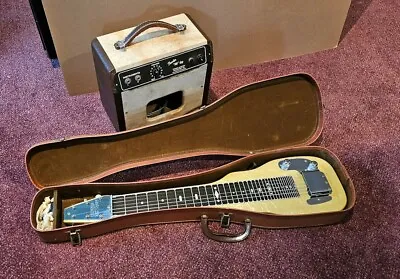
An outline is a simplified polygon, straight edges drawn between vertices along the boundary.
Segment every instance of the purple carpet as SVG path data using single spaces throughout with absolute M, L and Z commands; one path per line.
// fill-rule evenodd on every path
M 212 241 L 204 237 L 198 223 L 162 225 L 134 228 L 86 240 L 81 247 L 73 247 L 69 244 L 43 244 L 30 226 L 29 218 L 30 203 L 36 191 L 27 176 L 24 167 L 24 155 L 29 147 L 42 141 L 76 135 L 112 132 L 113 128 L 104 111 L 96 93 L 73 98 L 67 95 L 60 69 L 53 69 L 44 51 L 27 0 L 1 0 L 0 7 L 0 130 L 1 137 L 0 160 L 0 244 L 0 278 L 123 278 L 127 277 L 148 278 L 400 278 L 400 28 L 400 2 L 396 0 L 353 1 L 340 46 L 336 49 L 296 58 L 237 69 L 215 72 L 212 79 L 212 89 L 217 99 L 239 86 L 264 79 L 296 72 L 308 72 L 318 81 L 323 97 L 325 121 L 322 145 L 330 149 L 342 160 L 354 182 L 357 194 L 357 201 L 353 217 L 344 224 L 324 227 L 286 230 L 268 230 L 254 229 L 248 240 L 237 244 L 225 244 Z M 177 172 L 192 171 L 208 166 L 207 160 L 192 163 L 196 169 L 189 170 L 186 163 L 176 163 Z M 137 179 L 148 177 L 149 173 L 142 169 L 143 173 L 135 173 Z M 152 172 L 162 176 L 163 168 L 152 167 Z

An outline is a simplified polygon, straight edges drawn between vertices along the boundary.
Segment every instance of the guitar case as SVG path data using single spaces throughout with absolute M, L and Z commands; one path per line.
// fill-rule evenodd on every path
M 346 221 L 351 215 L 355 202 L 355 189 L 347 171 L 340 161 L 331 151 L 316 145 L 321 135 L 323 123 L 321 95 L 318 86 L 313 78 L 305 74 L 294 74 L 251 84 L 237 89 L 211 104 L 186 115 L 154 125 L 123 132 L 105 135 L 82 136 L 46 142 L 31 147 L 26 153 L 26 168 L 31 181 L 39 190 L 33 199 L 31 207 L 31 226 L 37 232 L 42 241 L 51 243 L 69 241 L 74 245 L 79 245 L 83 239 L 130 227 L 153 224 L 196 221 L 205 235 L 215 240 L 229 242 L 241 241 L 249 235 L 252 227 L 265 228 L 293 228 L 334 224 Z M 347 198 L 347 204 L 343 210 L 336 212 L 291 216 L 207 207 L 181 208 L 131 214 L 94 223 L 69 226 L 62 223 L 62 213 L 64 208 L 98 194 L 120 194 L 210 183 L 215 181 L 234 171 L 244 171 L 272 160 L 291 156 L 314 156 L 324 159 L 332 166 L 344 188 Z M 198 157 L 206 159 L 216 155 L 222 155 L 231 158 L 229 163 L 202 172 L 163 179 L 151 179 L 147 181 L 119 182 L 99 182 L 98 180 L 114 174 L 139 167 L 161 163 L 168 164 L 172 161 Z M 36 213 L 46 196 L 54 197 L 53 212 L 54 218 L 53 229 L 46 231 L 37 230 Z M 230 223 L 243 224 L 244 232 L 237 235 L 226 233 L 216 233 L 210 229 L 209 222 L 221 222 L 222 226 Z

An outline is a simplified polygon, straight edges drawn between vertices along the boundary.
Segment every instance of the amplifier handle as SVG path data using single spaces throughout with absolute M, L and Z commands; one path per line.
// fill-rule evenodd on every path
M 176 24 L 174 25 L 166 22 L 160 21 L 147 21 L 140 24 L 131 31 L 124 40 L 117 41 L 114 45 L 114 47 L 118 50 L 126 48 L 136 37 L 146 30 L 150 28 L 157 27 L 165 28 L 175 32 L 180 32 L 186 30 L 186 25 L 184 24 Z

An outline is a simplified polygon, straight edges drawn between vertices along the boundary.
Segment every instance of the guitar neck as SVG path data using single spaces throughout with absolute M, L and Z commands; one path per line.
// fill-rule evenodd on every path
M 298 198 L 300 195 L 293 179 L 291 176 L 283 176 L 279 177 L 241 181 L 229 183 L 220 183 L 191 186 L 162 190 L 151 191 L 120 195 L 111 195 L 112 212 L 112 216 L 119 216 L 134 213 L 155 211 L 164 209 L 181 208 L 208 206 L 228 204 L 258 201 L 278 199 Z
M 269 162 L 253 170 L 233 173 L 227 175 L 215 182 L 207 184 L 156 190 L 118 195 L 99 195 L 92 199 L 78 203 L 64 209 L 64 223 L 68 224 L 97 222 L 111 218 L 131 214 L 179 208 L 186 208 L 214 206 L 221 208 L 237 209 L 254 212 L 290 215 L 309 214 L 342 210 L 346 204 L 346 194 L 342 185 L 334 170 L 327 162 L 315 157 L 279 159 Z M 317 167 L 321 166 L 321 172 Z

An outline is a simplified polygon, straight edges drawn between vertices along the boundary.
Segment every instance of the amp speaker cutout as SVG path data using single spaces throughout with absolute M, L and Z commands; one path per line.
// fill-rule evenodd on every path
M 177 92 L 164 96 L 158 99 L 156 99 L 148 103 L 146 107 L 146 113 L 148 118 L 152 118 L 163 114 L 171 111 L 179 109 L 182 106 L 183 102 L 183 92 L 181 91 L 177 91 Z

